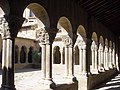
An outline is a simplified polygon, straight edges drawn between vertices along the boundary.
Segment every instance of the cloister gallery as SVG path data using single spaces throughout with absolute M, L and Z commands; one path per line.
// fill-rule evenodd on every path
M 44 84 L 48 88 L 45 90 L 88 90 L 103 82 L 112 76 L 119 72 L 119 35 L 111 31 L 109 27 L 107 27 L 104 23 L 99 21 L 94 15 L 90 14 L 83 6 L 82 8 L 80 3 L 87 5 L 87 1 L 77 0 L 19 0 L 0 0 L 0 35 L 1 33 L 0 42 L 0 58 L 2 74 L 2 81 L 1 90 L 16 90 L 14 83 L 14 68 L 33 68 L 36 62 L 33 57 L 33 53 L 40 54 L 38 58 L 37 64 L 39 64 L 39 68 L 42 72 L 41 78 L 45 81 Z M 53 80 L 54 76 L 52 73 L 53 66 L 51 65 L 56 64 L 59 66 L 62 65 L 64 66 L 64 72 L 63 72 L 65 79 L 69 81 L 68 85 L 64 86 L 63 85 L 59 85 Z M 78 73 L 79 74 L 75 75 L 75 67 L 78 67 Z M 96 2 L 103 3 L 96 0 Z M 88 0 L 89 3 L 92 0 Z M 119 0 L 116 0 L 116 4 L 117 2 Z

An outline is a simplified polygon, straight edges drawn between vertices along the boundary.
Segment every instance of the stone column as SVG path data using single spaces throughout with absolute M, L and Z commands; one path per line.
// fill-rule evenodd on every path
M 45 79 L 46 77 L 46 45 L 44 44 L 41 45 L 42 49 L 42 58 L 41 56 L 42 60 L 41 58 L 42 62 L 42 78 Z
M 52 64 L 54 64 L 54 48 L 52 46 Z
M 113 62 L 114 67 L 116 67 L 116 63 L 115 56 L 115 49 L 113 48 L 112 56 Z
M 109 51 L 109 68 L 112 69 L 113 68 L 112 63 L 112 48 L 110 46 Z
M 54 82 L 53 83 L 52 74 L 52 45 L 55 38 L 56 34 L 58 31 L 58 29 L 54 29 L 53 27 L 53 29 L 49 28 L 45 28 L 46 32 L 45 33 L 45 38 L 46 50 L 47 54 L 46 52 L 46 72 L 45 85 L 48 85 L 47 89 L 54 89 L 56 86 Z
M 73 51 L 73 47 L 71 46 L 69 46 L 69 77 L 74 77 L 74 56 L 72 55 L 74 55 Z
M 63 52 L 63 48 L 60 49 L 61 55 L 61 64 L 65 64 L 64 63 L 63 60 L 64 62 Z
M 86 55 L 86 43 L 84 42 L 82 46 L 83 52 L 83 56 L 82 54 L 83 60 L 83 72 L 82 70 L 83 74 L 87 75 L 87 68 Z
M 83 52 L 82 48 L 83 47 L 79 48 L 79 55 L 80 67 L 80 74 L 82 74 L 83 68 Z
M 97 53 L 98 48 L 97 50 L 97 45 L 95 45 L 95 69 L 97 72 L 98 74 L 98 59 L 97 61 L 98 57 L 97 59 L 98 54 L 97 56 L 98 51 Z
M 52 78 L 52 45 L 50 44 L 46 44 L 46 53 L 47 51 L 46 56 L 46 75 L 45 80 L 47 81 L 46 84 L 52 84 L 53 83 Z
M 69 60 L 68 56 L 69 58 L 68 54 L 69 55 L 68 51 L 69 53 L 68 48 L 66 45 L 65 50 L 65 76 L 68 76 L 69 72 L 69 65 L 68 67 L 69 63 L 68 59 Z
M 1 90 L 17 90 L 15 89 L 14 80 L 14 61 L 15 57 L 14 59 L 15 47 L 15 37 L 16 37 L 21 25 L 22 25 L 23 21 L 24 21 L 23 18 L 20 18 L 15 16 L 9 15 L 11 16 L 4 16 L 6 17 L 2 19 L 2 23 L 1 27 L 2 25 L 2 29 L 3 33 L 2 31 L 3 45 L 3 50 L 2 57 L 3 55 L 2 60 L 2 81 Z M 7 22 L 8 21 L 10 22 Z
M 105 46 L 104 55 L 104 59 L 105 63 L 104 61 L 105 65 L 105 70 L 109 70 L 109 69 L 108 65 L 109 67 L 108 60 L 108 48 L 109 47 Z
M 42 69 L 43 77 L 45 81 L 44 80 L 44 85 L 47 85 L 45 87 L 47 88 L 45 89 L 50 89 L 55 87 L 55 84 L 52 79 L 52 44 L 54 40 L 56 34 L 55 32 L 54 34 L 55 30 L 47 28 L 42 28 L 36 31 L 37 36 L 37 40 L 41 43 L 43 44 L 42 47 L 42 62 L 43 60 L 42 65 Z
M 67 71 L 66 75 L 74 82 L 74 80 L 76 80 L 74 76 L 74 54 L 73 50 L 74 42 L 75 41 L 77 37 L 76 37 L 74 34 L 72 39 L 71 40 L 70 36 L 64 35 L 66 36 L 62 36 L 62 40 L 66 47 L 65 50 L 65 59 L 66 73 Z
M 93 40 L 91 48 L 92 54 L 92 68 L 91 72 L 94 74 L 98 74 L 98 70 L 97 61 L 97 46 L 95 42 Z

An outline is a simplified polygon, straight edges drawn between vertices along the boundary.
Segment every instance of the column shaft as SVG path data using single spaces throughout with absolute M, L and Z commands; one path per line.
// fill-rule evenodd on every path
M 5 59 L 7 60 L 1 60 L 5 62 L 1 63 L 3 64 L 2 67 L 3 71 L 2 76 L 3 80 L 2 78 L 3 82 L 2 80 L 2 85 L 1 90 L 15 90 L 14 81 L 14 53 L 15 47 L 14 46 L 15 40 L 13 39 L 6 39 L 6 50 L 4 50 L 3 51 L 3 55 L 4 55 L 4 51 L 6 51 L 6 57 L 2 58 L 3 59 L 7 58 Z M 3 42 L 5 46 L 5 44 L 4 39 Z M 3 48 L 4 49 L 4 45 L 3 47 Z
M 62 47 L 61 54 L 61 64 L 65 63 L 62 61 L 64 60 L 63 55 L 63 49 Z
M 68 54 L 69 50 L 68 52 L 68 47 L 65 47 L 65 76 L 68 76 L 69 70 L 68 68 L 70 67 L 68 66 L 69 64 L 68 58 L 69 60 L 68 56 L 69 52 Z
M 81 48 L 79 51 L 79 55 L 80 67 L 80 73 L 82 73 L 83 69 L 83 52 Z
M 41 56 L 42 60 L 42 78 L 45 79 L 46 77 L 46 45 L 42 44 L 44 45 L 40 45 L 42 46 L 42 58 Z
M 73 52 L 73 48 L 71 47 L 69 47 L 69 74 L 70 78 L 72 76 L 74 76 L 74 59 L 73 54 L 74 56 Z
M 52 80 L 52 45 L 50 44 L 46 44 L 46 53 L 47 51 L 46 56 L 46 78 L 44 79 L 51 80 Z
M 83 73 L 87 73 L 87 69 L 86 56 L 86 49 L 83 49 Z

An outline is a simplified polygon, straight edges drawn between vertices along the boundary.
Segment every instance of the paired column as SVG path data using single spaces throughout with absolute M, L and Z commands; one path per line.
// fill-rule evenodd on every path
M 110 46 L 109 51 L 109 68 L 112 69 L 113 68 L 112 63 L 112 48 Z
M 65 76 L 66 76 L 72 79 L 72 81 L 75 80 L 74 77 L 75 79 L 74 74 L 74 55 L 73 57 L 74 53 L 73 48 L 74 42 L 73 44 L 74 40 L 69 37 L 68 35 L 64 35 L 63 37 L 62 35 L 62 40 L 65 45 Z M 73 38 L 75 38 L 74 36 Z
M 112 58 L 114 67 L 116 67 L 116 63 L 115 54 L 115 49 L 113 48 L 112 54 Z
M 63 53 L 63 48 L 60 49 L 61 55 L 61 64 L 64 64 L 64 60 Z
M 15 37 L 16 37 L 20 27 L 22 24 L 24 20 L 22 19 L 24 18 L 20 18 L 15 16 L 10 15 L 12 16 L 5 16 L 5 18 L 2 18 L 2 23 L 1 25 L 2 29 L 3 33 L 2 31 L 3 45 L 2 60 L 2 81 L 1 90 L 17 90 L 15 89 L 14 80 L 14 61 L 15 57 L 14 59 L 15 47 Z M 6 20 L 6 19 L 9 21 L 8 23 Z
M 86 42 L 84 41 L 80 41 L 82 40 L 78 41 L 79 49 L 79 54 L 80 68 L 80 74 L 84 74 L 82 75 L 87 74 L 87 70 L 86 66 L 87 68 L 86 55 Z
M 98 66 L 97 53 L 97 46 L 94 40 L 92 43 L 91 49 L 92 53 L 92 68 L 91 72 L 94 74 L 97 74 L 98 72 Z
M 54 34 L 55 30 L 47 28 L 42 28 L 36 31 L 37 33 L 37 39 L 42 45 L 41 44 L 42 48 L 42 77 L 44 80 L 44 84 L 47 85 L 46 89 L 50 89 L 55 87 L 55 84 L 52 79 L 52 44 L 54 40 L 56 34 L 55 32 Z
M 99 70 L 100 72 L 104 72 L 104 60 L 103 56 L 104 56 L 103 50 L 103 46 L 100 44 L 98 52 L 98 58 L 99 62 L 98 60 L 99 64 Z
M 104 55 L 104 62 L 105 70 L 109 70 L 109 66 L 108 53 L 108 48 L 109 47 L 105 46 Z
M 41 45 L 42 49 L 42 58 L 41 56 L 42 60 L 42 78 L 45 79 L 46 75 L 46 45 L 44 44 Z

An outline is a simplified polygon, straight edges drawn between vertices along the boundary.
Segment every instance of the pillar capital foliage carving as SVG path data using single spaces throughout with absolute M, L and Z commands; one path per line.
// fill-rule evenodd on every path
M 78 38 L 77 43 L 80 49 L 86 49 L 87 39 L 88 38 L 83 38 L 83 40 L 82 40 Z
M 105 47 L 104 51 L 107 52 L 108 52 L 108 46 L 105 46 Z
M 67 35 L 63 35 L 61 36 L 62 40 L 62 42 L 63 42 L 65 46 L 70 47 L 74 47 L 75 41 L 76 43 L 77 35 L 75 34 L 70 35 L 72 36 Z
M 57 29 L 43 28 L 39 28 L 41 29 L 36 30 L 36 37 L 37 39 L 36 40 L 40 42 L 42 44 L 52 44 L 55 38 L 57 31 Z
M 71 47 L 73 43 L 71 38 L 67 35 L 63 35 L 62 38 L 62 42 L 63 42 L 65 46 L 69 47 L 70 45 Z
M 11 15 L 5 15 L 5 16 L 0 18 L 0 27 L 3 38 L 15 38 L 16 37 L 18 32 L 19 32 L 19 30 L 21 27 L 24 20 L 23 18 Z
M 103 45 L 101 43 L 99 46 L 99 50 L 97 51 L 102 52 L 103 50 Z
M 97 50 L 98 49 L 97 42 L 93 41 L 91 46 L 91 50 Z
M 1 17 L 0 20 L 0 24 L 1 34 L 3 39 L 10 38 L 11 37 L 10 34 L 8 23 L 4 17 Z

